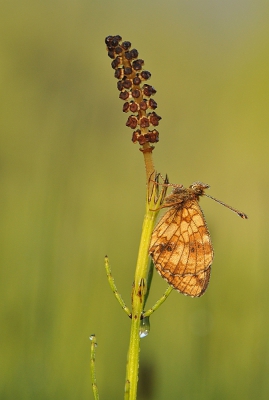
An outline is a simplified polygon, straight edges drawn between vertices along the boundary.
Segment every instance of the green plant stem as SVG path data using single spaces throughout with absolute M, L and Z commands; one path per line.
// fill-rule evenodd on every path
M 99 396 L 98 389 L 96 381 L 95 366 L 95 349 L 97 345 L 96 338 L 94 334 L 90 336 L 91 344 L 91 351 L 90 364 L 91 376 L 92 386 L 94 397 L 95 400 L 99 400 Z
M 154 262 L 153 264 L 152 258 L 150 261 L 147 277 L 147 283 L 148 289 L 146 293 L 145 294 L 144 309 L 148 298 L 149 292 L 149 290 L 151 286 L 153 276 L 154 268 L 155 270 L 154 266 Z M 144 316 L 144 311 L 143 314 Z
M 148 250 L 152 232 L 153 230 L 155 220 L 158 212 L 151 210 L 156 208 L 156 204 L 154 202 L 154 197 L 153 195 L 150 203 L 147 202 L 146 213 L 144 219 L 140 244 L 134 281 L 132 295 L 132 311 L 131 330 L 129 347 L 127 365 L 126 381 L 130 381 L 129 394 L 129 400 L 136 400 L 137 392 L 138 373 L 139 365 L 140 338 L 139 333 L 141 318 L 145 301 L 145 295 L 148 289 L 147 275 L 148 271 Z

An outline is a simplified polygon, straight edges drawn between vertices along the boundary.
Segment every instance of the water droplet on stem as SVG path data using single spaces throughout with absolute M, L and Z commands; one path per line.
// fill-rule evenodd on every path
M 149 317 L 145 317 L 141 319 L 139 333 L 140 338 L 144 338 L 145 337 L 149 334 L 150 328 L 150 324 Z

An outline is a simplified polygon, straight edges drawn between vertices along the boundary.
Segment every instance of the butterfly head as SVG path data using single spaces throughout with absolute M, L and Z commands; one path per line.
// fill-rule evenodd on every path
M 205 189 L 208 189 L 210 186 L 207 184 L 206 184 L 198 181 L 191 184 L 189 188 L 193 190 L 194 193 L 198 196 L 200 196 L 204 194 Z

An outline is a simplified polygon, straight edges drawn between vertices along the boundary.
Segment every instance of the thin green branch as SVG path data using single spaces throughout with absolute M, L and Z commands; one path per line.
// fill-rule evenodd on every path
M 150 309 L 143 313 L 143 318 L 149 317 L 154 311 L 156 311 L 167 298 L 173 290 L 173 287 L 169 286 L 168 287 L 163 295 Z
M 97 346 L 96 338 L 94 334 L 92 335 L 91 335 L 89 339 L 91 340 L 90 362 L 90 366 L 91 376 L 92 386 L 94 397 L 95 400 L 99 400 L 99 396 L 97 384 L 96 380 L 95 363 L 95 349 Z
M 105 265 L 108 281 L 111 288 L 117 300 L 121 306 L 122 308 L 131 319 L 131 313 L 129 309 L 126 305 L 124 301 L 119 293 L 115 284 L 115 282 L 111 272 L 111 269 L 109 263 L 108 257 L 106 255 L 105 260 Z
M 125 389 L 124 396 L 124 400 L 129 400 L 130 383 L 128 380 L 127 380 L 125 383 Z

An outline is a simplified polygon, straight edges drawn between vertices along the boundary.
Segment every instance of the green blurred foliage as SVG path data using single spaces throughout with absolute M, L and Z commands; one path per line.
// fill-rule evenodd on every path
M 0 398 L 6 400 L 23 399 L 92 399 L 89 367 L 90 333 L 97 335 L 97 376 L 101 399 L 122 399 L 130 322 L 114 299 L 106 280 L 103 259 L 108 254 L 119 290 L 129 305 L 131 288 L 144 210 L 145 190 L 144 166 L 139 148 L 131 143 L 131 131 L 125 127 L 126 116 L 122 112 L 115 81 L 103 40 L 109 34 L 119 34 L 132 42 L 152 74 L 151 83 L 157 90 L 158 113 L 163 118 L 160 124 L 160 141 L 154 152 L 156 169 L 170 176 L 170 181 L 187 185 L 196 180 L 212 184 L 210 193 L 249 214 L 249 221 L 242 220 L 228 210 L 206 198 L 201 200 L 215 248 L 215 257 L 211 282 L 207 293 L 200 299 L 193 299 L 174 293 L 151 319 L 151 334 L 141 342 L 140 399 L 265 399 L 269 398 L 268 247 L 267 243 L 269 179 L 268 169 L 269 99 L 269 5 L 267 1 L 165 1 L 127 3 L 120 0 L 95 2 L 82 0 L 36 2 L 28 0 L 2 2 L 0 18 L 1 117 L 0 121 L 1 255 L 0 309 L 1 313 L 1 351 Z M 166 285 L 156 274 L 149 300 L 149 306 L 164 292 Z

